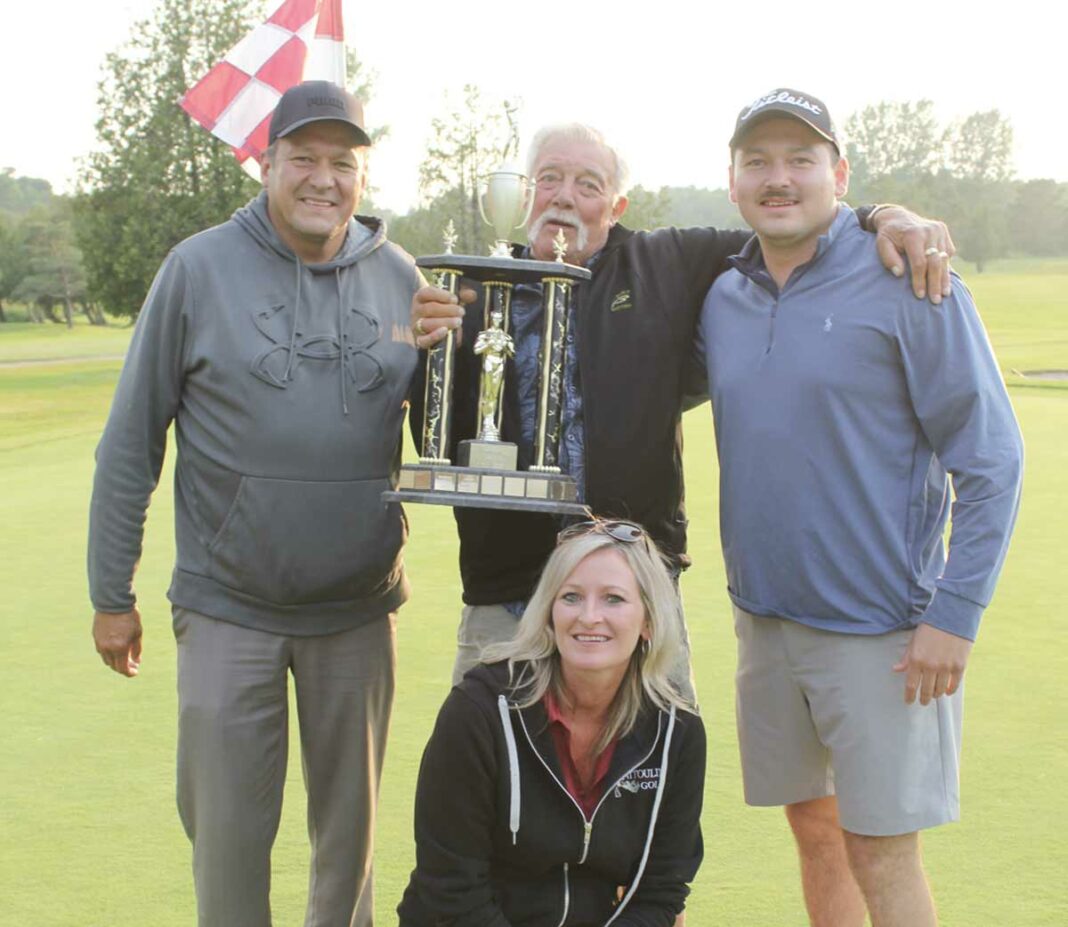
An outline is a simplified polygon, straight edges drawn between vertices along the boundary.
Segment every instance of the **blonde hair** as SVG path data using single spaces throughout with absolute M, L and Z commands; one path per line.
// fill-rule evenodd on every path
M 588 531 L 562 541 L 550 557 L 520 621 L 515 637 L 510 641 L 489 646 L 482 653 L 483 662 L 508 661 L 511 687 L 521 707 L 533 706 L 549 692 L 559 701 L 564 699 L 561 665 L 552 624 L 552 607 L 561 588 L 582 561 L 595 552 L 609 548 L 621 553 L 634 575 L 645 610 L 649 639 L 636 647 L 608 712 L 606 724 L 593 749 L 597 756 L 610 742 L 631 732 L 646 702 L 666 711 L 673 705 L 692 712 L 695 708 L 682 697 L 668 679 L 682 645 L 680 630 L 682 616 L 680 599 L 660 553 L 646 534 L 632 543 L 617 540 L 596 525 Z M 517 673 L 517 663 L 526 664 Z

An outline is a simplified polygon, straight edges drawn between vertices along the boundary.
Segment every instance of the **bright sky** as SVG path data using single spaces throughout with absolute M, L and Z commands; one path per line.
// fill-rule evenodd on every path
M 1060 5 L 1025 0 L 988 7 L 961 0 L 807 4 L 770 0 L 755 5 L 702 3 L 698 0 L 659 0 L 638 4 L 625 0 L 521 5 L 488 0 L 392 2 L 344 0 L 347 42 L 378 75 L 367 116 L 371 125 L 389 124 L 391 135 L 373 153 L 372 176 L 379 204 L 402 212 L 415 202 L 418 171 L 434 114 L 441 111 L 446 89 L 458 94 L 464 83 L 478 83 L 485 99 L 520 98 L 524 141 L 545 122 L 577 120 L 599 126 L 630 162 L 634 182 L 653 189 L 663 185 L 724 186 L 727 142 L 740 107 L 776 86 L 791 86 L 824 99 L 838 123 L 870 102 L 932 99 L 941 121 L 996 107 L 1014 126 L 1017 176 L 1068 179 L 1068 148 L 1062 106 L 1067 14 Z M 129 36 L 133 23 L 149 14 L 156 0 L 53 0 L 45 5 L 6 2 L 0 32 L 0 166 L 47 179 L 61 192 L 71 189 L 77 159 L 94 147 L 96 86 L 105 54 Z

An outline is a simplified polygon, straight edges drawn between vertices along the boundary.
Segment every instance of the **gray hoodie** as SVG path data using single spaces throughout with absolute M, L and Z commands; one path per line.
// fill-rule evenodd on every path
M 395 484 L 406 395 L 417 356 L 408 327 L 409 301 L 422 280 L 408 255 L 388 241 L 378 219 L 352 220 L 341 251 L 328 264 L 304 265 L 278 237 L 268 217 L 265 192 L 225 223 L 183 241 L 166 257 L 142 309 L 98 450 L 90 518 L 88 566 L 93 607 L 103 612 L 127 612 L 136 601 L 131 580 L 141 552 L 143 520 L 161 470 L 168 427 L 173 419 L 178 450 L 175 474 L 176 564 L 168 596 L 174 604 L 234 623 L 276 633 L 317 636 L 351 628 L 396 609 L 409 594 L 400 556 L 407 528 L 400 506 L 381 502 L 381 492 Z

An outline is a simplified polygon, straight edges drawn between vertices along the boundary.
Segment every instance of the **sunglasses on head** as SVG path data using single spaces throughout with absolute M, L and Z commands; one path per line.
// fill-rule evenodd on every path
M 614 540 L 624 543 L 637 543 L 647 540 L 647 536 L 643 528 L 636 523 L 623 520 L 606 520 L 595 518 L 575 523 L 564 528 L 557 534 L 557 544 L 576 537 L 591 533 L 605 534 Z

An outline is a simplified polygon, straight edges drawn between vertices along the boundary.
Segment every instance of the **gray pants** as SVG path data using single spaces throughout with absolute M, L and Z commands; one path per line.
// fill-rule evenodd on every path
M 505 605 L 468 605 L 463 608 L 457 635 L 457 649 L 451 682 L 455 685 L 461 681 L 466 672 L 479 663 L 482 650 L 489 644 L 509 641 L 514 637 L 519 620 Z M 687 629 L 683 613 L 680 606 L 680 633 L 682 648 L 671 674 L 671 681 L 683 697 L 696 705 L 696 694 L 690 659 L 690 649 Z
M 270 853 L 279 823 L 287 761 L 288 729 L 288 674 L 294 677 L 307 804 L 311 857 L 306 927 L 371 927 L 373 922 L 372 859 L 375 806 L 394 692 L 395 616 L 389 615 L 351 631 L 317 637 L 291 637 L 252 630 L 175 607 L 174 628 L 178 646 L 179 735 L 178 740 L 178 810 L 193 847 L 194 876 L 200 927 L 270 927 Z

